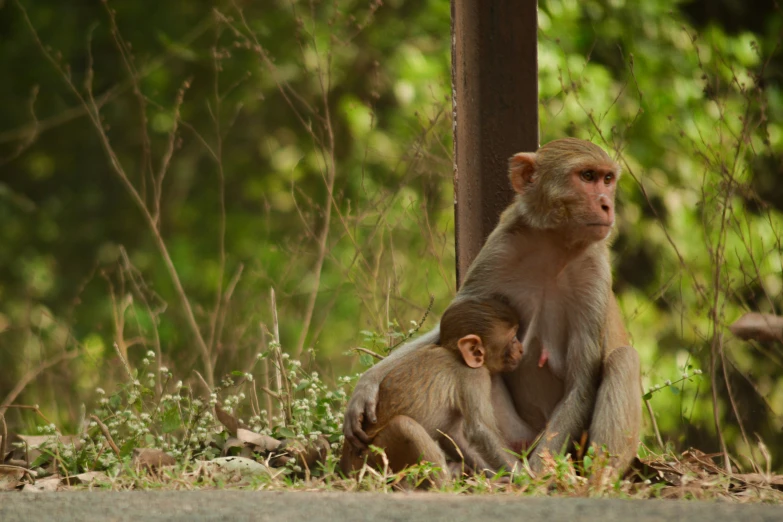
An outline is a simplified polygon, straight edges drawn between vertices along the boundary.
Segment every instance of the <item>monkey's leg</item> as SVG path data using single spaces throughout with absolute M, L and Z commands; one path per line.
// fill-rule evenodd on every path
M 392 471 L 399 472 L 410 466 L 424 461 L 428 461 L 439 467 L 440 471 L 434 479 L 436 487 L 441 487 L 448 476 L 449 472 L 444 453 L 437 444 L 421 425 L 410 417 L 400 415 L 394 417 L 373 440 L 372 444 L 384 449 Z M 377 464 L 381 464 L 380 459 Z
M 639 357 L 634 347 L 624 346 L 612 351 L 603 363 L 602 376 L 589 433 L 591 443 L 606 447 L 611 457 L 611 463 L 618 473 L 624 472 L 636 454 L 642 417 L 641 410 L 640 369 Z
M 444 438 L 441 443 L 446 454 L 455 460 L 459 466 L 466 468 L 460 470 L 460 476 L 463 472 L 476 473 L 492 469 L 481 456 L 479 452 L 468 442 L 464 435 L 462 425 L 459 429 L 451 430 L 448 434 L 451 440 Z
M 353 472 L 360 470 L 363 466 L 366 460 L 371 466 L 374 461 L 371 453 L 366 449 L 360 449 L 351 444 L 346 442 L 343 446 L 342 453 L 339 465 L 342 472 L 345 476 L 349 476 Z

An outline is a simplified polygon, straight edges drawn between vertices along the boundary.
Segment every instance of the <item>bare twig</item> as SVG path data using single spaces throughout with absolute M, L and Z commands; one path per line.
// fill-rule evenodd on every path
M 381 360 L 385 359 L 385 356 L 379 354 L 368 349 L 361 347 L 355 347 L 351 350 L 358 352 L 365 353 L 379 360 Z
M 644 401 L 648 414 L 650 418 L 654 433 L 657 441 L 661 450 L 665 450 L 665 446 L 660 432 L 657 423 L 653 409 L 651 404 L 649 400 L 644 399 Z M 644 395 L 644 391 L 642 388 L 642 395 Z M 640 385 L 641 388 L 641 382 Z
M 7 426 L 4 414 L 0 414 L 0 421 L 2 424 L 2 432 L 0 432 L 0 464 L 2 464 L 5 460 L 6 453 L 8 434 Z
M 265 386 L 260 386 L 260 389 L 265 392 L 268 396 L 275 399 L 279 401 L 283 401 L 283 397 L 280 394 L 276 393 Z
M 0 404 L 0 416 L 4 415 L 6 410 L 9 408 L 18 396 L 26 387 L 29 383 L 37 378 L 39 374 L 61 362 L 75 358 L 81 353 L 80 350 L 74 350 L 70 351 L 64 351 L 52 358 L 43 362 L 36 367 L 25 373 L 22 377 L 6 396 Z
M 240 263 L 230 281 L 223 294 L 222 301 L 219 311 L 215 335 L 214 339 L 217 340 L 221 339 L 229 304 L 230 304 L 234 292 L 242 276 L 244 269 L 244 264 Z
M 271 302 L 273 317 L 273 329 L 274 343 L 273 352 L 275 356 L 275 374 L 277 389 L 277 394 L 280 398 L 281 405 L 286 421 L 286 426 L 292 422 L 291 398 L 290 386 L 285 371 L 284 360 L 282 352 L 282 347 L 280 342 L 279 327 L 275 292 L 273 287 L 270 292 Z
M 221 117 L 222 99 L 219 84 L 219 73 L 221 69 L 219 52 L 217 47 L 220 30 L 216 28 L 215 39 L 212 51 L 213 85 L 214 109 L 211 113 L 213 119 L 216 143 L 214 149 L 218 180 L 219 223 L 218 242 L 218 250 L 219 260 L 217 288 L 215 294 L 215 301 L 211 315 L 208 345 L 213 354 L 213 361 L 217 359 L 216 340 L 216 333 L 218 320 L 224 300 L 223 289 L 225 273 L 226 257 L 225 238 L 226 230 L 225 179 L 223 167 L 223 132 L 221 126 Z
M 212 393 L 213 388 L 197 370 L 194 370 L 194 372 L 199 379 L 202 384 L 206 389 L 208 394 Z
M 115 443 L 107 426 L 95 415 L 91 415 L 90 418 L 95 421 L 99 428 L 102 433 L 106 439 L 108 444 L 117 456 L 117 457 L 121 457 L 121 453 L 119 448 Z

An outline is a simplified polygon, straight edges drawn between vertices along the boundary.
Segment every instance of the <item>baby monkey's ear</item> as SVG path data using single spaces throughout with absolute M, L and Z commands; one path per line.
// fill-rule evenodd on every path
M 471 334 L 463 337 L 457 342 L 458 348 L 466 364 L 472 368 L 479 368 L 483 366 L 485 361 L 485 349 L 479 336 Z

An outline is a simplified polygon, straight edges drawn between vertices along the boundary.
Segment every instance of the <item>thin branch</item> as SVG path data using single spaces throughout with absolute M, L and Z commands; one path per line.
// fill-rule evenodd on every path
M 64 351 L 53 358 L 42 363 L 35 368 L 27 372 L 17 383 L 0 403 L 0 416 L 4 415 L 6 411 L 31 381 L 35 380 L 41 373 L 63 361 L 72 359 L 76 357 L 80 354 L 80 350 L 73 350 L 71 351 Z
M 102 433 L 106 439 L 110 447 L 118 457 L 121 457 L 121 453 L 120 450 L 114 441 L 108 428 L 96 415 L 91 415 L 90 418 L 95 421 L 99 428 Z
M 644 401 L 653 429 L 658 444 L 661 450 L 665 450 L 665 446 L 659 429 L 657 423 L 653 409 L 650 401 L 645 399 Z
M 382 360 L 386 357 L 375 352 L 365 348 L 361 347 L 356 347 L 352 348 L 353 351 L 365 353 L 379 360 Z

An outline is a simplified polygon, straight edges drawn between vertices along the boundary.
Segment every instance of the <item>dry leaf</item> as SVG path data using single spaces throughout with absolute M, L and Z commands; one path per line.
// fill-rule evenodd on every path
M 0 465 L 0 491 L 8 491 L 15 490 L 26 473 L 25 469 L 13 466 Z
M 62 482 L 72 485 L 82 484 L 82 485 L 105 482 L 110 482 L 109 476 L 102 472 L 92 471 L 64 478 Z
M 76 451 L 80 450 L 82 445 L 80 438 L 75 435 L 25 435 L 17 434 L 15 438 L 18 441 L 23 443 L 22 447 L 17 447 L 11 454 L 11 458 L 16 461 L 21 461 L 25 462 L 25 466 L 29 466 L 33 462 L 42 454 L 41 447 L 45 445 L 52 446 L 59 444 L 72 447 Z
M 244 443 L 254 446 L 255 451 L 262 452 L 267 452 L 274 451 L 280 448 L 282 442 L 270 436 L 256 433 L 245 429 L 239 428 L 237 431 L 237 438 Z
M 145 448 L 138 448 L 133 451 L 133 457 L 132 462 L 135 467 L 143 468 L 149 470 L 155 470 L 162 466 L 172 466 L 176 464 L 176 460 L 171 456 L 159 449 Z
M 759 341 L 779 341 L 783 342 L 783 317 L 771 314 L 765 314 L 753 312 L 746 314 L 729 326 L 729 330 L 737 337 L 744 340 L 753 339 Z
M 303 472 L 306 470 L 315 471 L 319 463 L 324 463 L 331 450 L 331 447 L 327 439 L 323 436 L 319 436 L 315 441 L 311 441 L 305 444 L 294 440 L 284 440 L 279 450 L 283 453 L 271 460 L 271 464 L 276 467 L 281 467 L 287 464 L 290 460 L 294 459 L 297 465 L 301 467 Z
M 58 490 L 62 482 L 62 478 L 59 476 L 53 476 L 38 480 L 33 484 L 25 484 L 22 490 L 24 492 L 40 493 L 41 492 L 53 492 Z
M 243 449 L 245 446 L 242 441 L 235 437 L 229 437 L 223 445 L 221 452 L 221 456 L 228 456 L 229 452 L 232 448 L 236 448 Z
M 215 404 L 215 411 L 217 419 L 225 426 L 227 430 L 230 435 L 236 437 L 239 427 L 239 423 L 236 417 L 235 417 L 221 408 L 219 404 Z
M 736 479 L 747 484 L 754 485 L 765 485 L 776 486 L 779 490 L 783 485 L 783 476 L 774 475 L 770 476 L 756 473 L 750 473 L 746 474 L 733 474 L 731 479 Z
M 47 443 L 59 442 L 60 444 L 72 446 L 78 451 L 82 446 L 80 438 L 76 435 L 25 435 L 17 434 L 16 438 L 28 445 L 31 448 L 38 448 Z

